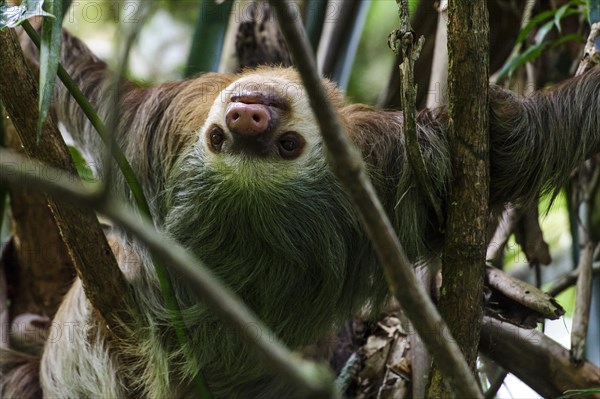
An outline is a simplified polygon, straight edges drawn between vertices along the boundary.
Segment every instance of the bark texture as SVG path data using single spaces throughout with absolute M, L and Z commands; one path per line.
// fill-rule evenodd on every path
M 12 228 L 11 233 L 14 245 L 13 261 L 6 265 L 9 279 L 8 283 L 11 288 L 10 307 L 11 319 L 23 313 L 33 313 L 45 316 L 51 319 L 55 313 L 74 276 L 74 268 L 51 213 L 45 196 L 17 188 L 13 188 L 9 190 L 11 201 Z M 6 142 L 8 146 L 16 151 L 22 148 L 21 143 L 13 126 L 7 122 L 6 137 Z
M 471 368 L 475 370 L 482 313 L 482 298 L 489 196 L 489 159 L 488 66 L 488 15 L 486 3 L 463 0 L 454 0 L 449 5 L 448 40 L 449 62 L 449 127 L 448 131 L 452 164 L 453 180 L 447 208 L 447 219 L 442 268 L 443 281 L 439 306 L 441 315 L 445 320 Z M 452 393 L 448 391 L 436 364 L 433 372 L 428 396 L 437 398 L 452 397 Z
M 104 234 L 94 213 L 90 211 L 78 209 L 67 203 L 49 199 L 49 204 L 72 260 L 85 287 L 88 299 L 106 320 L 109 326 L 116 327 L 121 319 L 128 319 L 120 305 L 128 296 L 128 286 L 118 267 Z M 23 144 L 23 149 L 27 155 L 53 166 L 66 170 L 76 176 L 76 171 L 65 145 L 55 124 L 49 118 L 45 124 L 43 134 L 38 143 L 35 136 L 38 113 L 37 99 L 38 95 L 37 82 L 26 63 L 14 30 L 8 29 L 0 33 L 0 76 L 0 96 Z

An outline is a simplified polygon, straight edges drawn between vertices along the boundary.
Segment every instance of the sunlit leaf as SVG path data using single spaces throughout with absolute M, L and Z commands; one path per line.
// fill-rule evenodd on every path
M 68 146 L 69 152 L 74 163 L 79 176 L 86 182 L 94 182 L 96 178 L 92 170 L 86 161 L 77 148 L 72 146 Z
M 511 77 L 515 70 L 521 66 L 534 59 L 540 56 L 541 53 L 547 45 L 547 43 L 539 43 L 534 45 L 527 48 L 524 52 L 513 58 L 508 62 L 504 65 L 498 73 L 498 78 L 501 79 L 507 76 Z
M 0 30 L 7 28 L 16 27 L 24 21 L 32 17 L 37 16 L 49 17 L 54 18 L 54 15 L 43 10 L 42 7 L 44 3 L 44 0 L 23 0 L 21 4 L 17 6 L 11 6 L 7 5 L 5 0 L 0 0 Z
M 37 130 L 37 138 L 40 139 L 44 123 L 47 117 L 51 103 L 55 84 L 59 61 L 61 40 L 62 33 L 61 29 L 62 21 L 62 0 L 50 0 L 45 4 L 46 9 L 56 17 L 52 19 L 44 18 L 42 25 L 42 30 L 40 52 L 40 85 L 39 108 L 39 114 Z
M 559 38 L 551 43 L 551 47 L 555 47 L 564 43 L 572 41 L 579 42 L 585 42 L 585 40 L 583 36 L 579 34 L 570 34 Z
M 578 7 L 582 4 L 580 0 L 574 0 L 556 10 L 550 10 L 544 11 L 534 16 L 521 30 L 517 39 L 515 46 L 520 46 L 532 30 L 537 27 L 537 31 L 533 41 L 533 46 L 528 47 L 525 51 L 505 63 L 498 73 L 498 80 L 507 76 L 511 77 L 515 70 L 526 63 L 540 56 L 542 51 L 548 47 L 554 47 L 565 42 L 582 40 L 580 35 L 574 34 L 561 37 L 557 40 L 551 43 L 543 43 L 549 33 L 556 26 L 560 33 L 561 25 L 561 21 L 568 16 L 575 15 L 581 13 Z M 600 0 L 589 0 L 592 1 L 600 1 Z
M 516 41 L 515 45 L 518 45 L 523 42 L 529 33 L 534 28 L 540 23 L 554 16 L 555 12 L 554 10 L 548 10 L 538 14 L 531 18 L 524 28 L 520 31 Z
M 555 25 L 555 21 L 548 21 L 540 28 L 539 29 L 536 34 L 534 39 L 534 43 L 539 43 L 543 42 L 546 36 L 552 29 Z
M 565 4 L 557 10 L 557 11 L 554 18 L 554 24 L 557 28 L 560 33 L 561 31 L 561 20 L 565 15 L 565 14 L 568 10 L 570 5 L 569 4 Z

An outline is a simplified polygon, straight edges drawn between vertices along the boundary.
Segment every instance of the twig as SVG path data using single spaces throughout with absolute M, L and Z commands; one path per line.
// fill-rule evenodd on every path
M 527 26 L 531 18 L 532 12 L 536 2 L 536 0 L 527 0 L 523 12 L 520 28 L 523 29 Z M 514 46 L 510 54 L 503 65 L 507 65 L 514 59 L 518 56 L 523 46 L 523 41 Z M 504 78 L 497 73 L 490 78 L 490 81 L 499 84 L 501 78 Z M 530 77 L 529 70 L 528 73 L 528 81 Z M 499 69 L 503 70 L 504 68 Z
M 496 373 L 493 377 L 490 382 L 490 386 L 489 387 L 484 394 L 484 399 L 492 399 L 496 398 L 497 393 L 504 383 L 504 381 L 508 375 L 510 373 L 503 368 L 498 366 Z
M 553 320 L 557 319 L 565 313 L 564 309 L 556 302 L 552 296 L 521 280 L 512 277 L 498 269 L 488 266 L 485 271 L 488 285 L 510 299 L 541 315 L 545 318 Z
M 600 368 L 588 362 L 584 362 L 580 365 L 575 365 L 570 362 L 568 352 L 565 348 L 536 329 L 524 329 L 484 316 L 482 324 L 481 338 L 479 348 L 482 353 L 526 383 L 543 397 L 553 399 L 568 389 L 576 389 L 600 387 Z
M 60 63 L 57 74 L 59 78 L 73 97 L 107 146 L 110 146 L 110 135 L 106 126 L 99 117 L 94 108 L 79 88 L 76 82 L 70 76 Z M 131 166 L 118 146 L 113 149 L 113 156 L 118 165 L 142 215 L 150 215 L 150 210 L 140 185 Z M 40 39 L 38 33 L 29 22 L 25 21 L 22 26 L 34 44 L 39 48 L 40 44 Z M 101 186 L 98 186 L 99 193 L 101 193 Z
M 437 18 L 437 26 L 435 34 L 433 54 L 433 58 L 431 62 L 431 71 L 430 75 L 426 101 L 426 108 L 435 108 L 447 104 L 448 80 L 448 65 L 449 61 L 448 57 L 447 38 L 448 0 L 441 0 L 437 8 L 438 13 Z
M 503 264 L 504 250 L 509 239 L 513 232 L 518 221 L 522 214 L 522 208 L 509 204 L 502 212 L 497 224 L 494 234 L 488 244 L 486 255 L 486 261 L 501 270 Z
M 152 253 L 193 285 L 208 307 L 242 333 L 243 337 L 255 348 L 273 372 L 285 378 L 301 392 L 315 398 L 331 398 L 335 397 L 331 375 L 326 367 L 300 359 L 289 351 L 276 337 L 274 333 L 238 298 L 214 276 L 212 272 L 179 244 L 156 231 L 154 226 L 145 220 L 140 220 L 132 209 L 124 204 L 112 201 L 98 203 L 96 195 L 91 195 L 80 185 L 73 182 L 73 177 L 61 171 L 34 161 L 30 161 L 19 155 L 0 149 L 0 182 L 35 190 L 74 204 L 96 210 L 119 225 L 146 245 Z M 52 176 L 52 180 L 45 179 L 40 172 L 47 176 Z M 97 188 L 98 183 L 92 183 L 90 188 Z
M 444 225 L 444 219 L 439 200 L 433 190 L 433 185 L 426 166 L 418 140 L 416 120 L 416 87 L 414 83 L 414 65 L 420 54 L 425 39 L 422 35 L 416 41 L 415 34 L 410 25 L 408 0 L 397 0 L 400 23 L 400 28 L 391 33 L 387 43 L 397 55 L 401 55 L 402 62 L 399 66 L 401 107 L 403 112 L 403 130 L 406 144 L 407 158 L 416 178 L 418 187 L 424 195 L 436 214 L 440 230 Z
M 600 54 L 596 48 L 595 42 L 600 35 L 600 21 L 591 25 L 591 30 L 586 43 L 584 51 L 584 55 L 580 63 L 576 72 L 576 76 L 582 74 L 596 65 L 600 63 Z
M 535 266 L 539 275 L 540 265 L 547 265 L 551 263 L 551 256 L 548 244 L 544 240 L 543 233 L 539 223 L 538 201 L 533 202 L 535 203 L 528 204 L 521 208 L 521 214 L 515 227 L 515 240 L 521 247 L 530 265 Z M 537 281 L 540 282 L 540 276 L 538 275 Z
M 8 246 L 13 244 L 10 241 L 3 245 L 0 240 L 0 349 L 9 347 L 9 332 L 10 328 L 8 302 L 8 288 L 6 278 L 5 262 L 4 258 L 7 253 Z
M 362 365 L 363 360 L 361 356 L 354 352 L 350 356 L 339 373 L 335 381 L 336 389 L 339 394 L 343 395 L 348 389 L 351 383 L 356 379 Z
M 101 200 L 109 201 L 113 165 L 112 160 L 115 154 L 120 150 L 116 141 L 114 132 L 118 129 L 121 116 L 120 110 L 121 90 L 121 79 L 125 76 L 130 52 L 141 30 L 144 21 L 148 19 L 151 13 L 148 2 L 142 2 L 137 12 L 139 15 L 133 27 L 128 31 L 124 33 L 125 38 L 120 38 L 122 49 L 116 46 L 115 53 L 118 67 L 116 72 L 112 77 L 115 90 L 111 90 L 109 102 L 111 109 L 108 114 L 106 143 L 103 166 Z M 188 345 L 189 337 L 181 313 L 181 308 L 175 295 L 171 280 L 166 267 L 161 260 L 152 255 L 152 263 L 157 274 L 162 295 L 169 313 L 170 322 L 174 330 L 179 344 L 183 350 L 187 361 L 193 361 Z M 201 369 L 193 379 L 200 398 L 207 399 L 213 398 Z M 152 220 L 150 213 L 143 215 Z M 123 31 L 123 24 L 119 24 L 119 28 Z
M 583 359 L 585 348 L 591 304 L 592 292 L 592 266 L 593 256 L 596 246 L 588 242 L 582 250 L 577 270 L 579 271 L 576 286 L 576 294 L 571 335 L 571 347 L 570 352 L 571 360 L 576 363 L 580 363 Z
M 6 200 L 8 195 L 7 191 L 4 187 L 0 185 L 0 233 L 2 228 L 4 220 Z M 0 99 L 0 147 L 4 147 L 6 131 L 4 125 L 5 121 L 4 120 L 4 113 L 2 103 Z
M 315 61 L 301 23 L 294 15 L 291 1 L 270 1 L 277 12 L 282 30 L 309 97 L 310 104 L 317 119 L 327 150 L 330 165 L 354 202 L 356 208 L 363 220 L 365 229 L 374 246 L 391 290 L 414 325 L 456 393 L 458 397 L 482 398 L 482 394 L 454 339 L 449 338 L 451 334 L 423 287 L 418 283 L 413 269 L 376 195 L 359 153 L 341 127 L 337 116 L 323 88 L 321 79 L 316 70 Z M 438 339 L 441 335 L 446 339 Z
M 548 295 L 555 297 L 576 283 L 579 275 L 580 269 L 576 269 L 563 275 L 552 283 L 550 287 L 547 291 Z M 596 276 L 600 275 L 600 262 L 594 262 L 592 269 L 592 276 Z
M 589 231 L 589 214 L 593 200 L 593 191 L 597 188 L 598 176 L 598 165 L 589 160 L 578 169 L 577 177 L 573 179 L 575 192 L 579 194 L 580 202 L 576 205 L 579 209 L 579 213 L 585 214 L 580 229 L 580 244 L 583 248 L 580 255 L 578 267 L 579 274 L 577 278 L 575 306 L 571 335 L 571 341 L 570 358 L 574 363 L 579 364 L 583 361 L 590 312 L 592 293 L 592 265 L 594 252 L 597 246 L 592 240 Z M 593 23 L 585 48 L 583 57 L 576 72 L 576 76 L 582 74 L 590 69 L 600 61 L 600 56 L 594 43 L 600 34 L 600 23 Z

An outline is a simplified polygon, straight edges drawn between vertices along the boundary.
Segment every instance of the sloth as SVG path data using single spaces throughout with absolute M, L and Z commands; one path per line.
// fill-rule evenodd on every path
M 142 184 L 157 227 L 203 261 L 236 294 L 293 350 L 327 339 L 335 327 L 361 308 L 379 309 L 389 296 L 384 278 L 350 199 L 328 166 L 319 129 L 296 70 L 264 66 L 235 75 L 209 73 L 195 78 L 144 88 L 122 81 L 119 125 L 115 135 Z M 66 398 L 119 397 L 175 398 L 196 397 L 192 379 L 201 371 L 215 397 L 283 398 L 301 395 L 267 370 L 235 332 L 222 323 L 200 299 L 198 293 L 176 274 L 171 275 L 190 339 L 188 348 L 181 348 L 169 326 L 169 317 L 147 249 L 116 227 L 111 233 L 111 242 L 120 267 L 133 288 L 136 303 L 144 305 L 134 313 L 135 323 L 127 326 L 132 339 L 122 342 L 107 338 L 77 279 L 55 316 L 54 325 L 63 327 L 61 338 L 47 339 L 38 376 L 45 396 Z M 554 190 L 565 182 L 573 168 L 600 149 L 599 116 L 600 71 L 596 69 L 548 90 L 523 98 L 497 87 L 490 87 L 490 206 L 500 206 L 508 201 L 533 201 L 541 191 Z M 361 151 L 380 198 L 410 259 L 415 262 L 437 256 L 443 238 L 437 217 L 422 194 L 406 161 L 401 112 L 379 110 L 362 104 L 346 104 L 340 90 L 324 78 L 323 83 L 347 134 Z M 448 113 L 445 107 L 420 111 L 417 117 L 419 141 L 438 202 L 444 205 L 452 179 L 447 137 Z M 112 107 L 105 101 L 111 89 L 106 65 L 76 38 L 64 32 L 62 63 L 104 117 Z M 78 147 L 99 164 L 103 161 L 101 140 L 65 88 L 58 84 L 54 107 L 58 118 L 73 137 Z M 131 200 L 122 178 L 114 177 L 115 193 Z

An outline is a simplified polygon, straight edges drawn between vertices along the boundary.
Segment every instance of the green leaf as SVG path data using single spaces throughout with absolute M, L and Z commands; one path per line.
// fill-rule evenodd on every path
M 548 24 L 556 26 L 560 33 L 561 30 L 560 21 L 566 17 L 581 13 L 578 8 L 579 0 L 565 5 L 556 10 L 547 10 L 540 13 L 531 18 L 529 22 L 520 31 L 515 44 L 518 45 L 524 41 L 529 33 L 537 26 L 546 20 L 551 19 L 551 21 L 544 25 L 545 26 L 539 29 L 548 29 L 543 35 L 544 37 L 550 29 L 544 27 Z M 536 40 L 540 34 L 536 34 Z
M 585 43 L 585 39 L 582 35 L 578 34 L 570 34 L 559 38 L 551 43 L 551 47 L 555 47 L 561 44 L 571 41 L 576 41 L 580 42 Z
M 515 45 L 518 45 L 524 41 L 530 31 L 536 26 L 547 19 L 551 18 L 555 15 L 555 10 L 548 10 L 543 12 L 542 12 L 531 18 L 529 22 L 522 28 L 516 41 Z
M 37 129 L 37 140 L 41 138 L 44 123 L 47 117 L 52 100 L 60 56 L 60 51 L 62 32 L 62 0 L 50 0 L 46 5 L 47 10 L 56 17 L 52 19 L 44 19 L 42 25 L 42 30 L 40 52 L 40 80 L 39 115 Z
M 507 76 L 511 77 L 515 70 L 526 63 L 540 56 L 542 52 L 547 45 L 547 43 L 538 43 L 534 45 L 529 47 L 522 53 L 512 59 L 504 65 L 498 73 L 498 78 L 501 79 Z
M 43 10 L 42 7 L 45 0 L 23 0 L 21 4 L 17 6 L 7 6 L 5 0 L 0 0 L 0 30 L 15 27 L 19 25 L 24 21 L 34 16 L 49 17 L 54 18 L 54 15 Z
M 86 161 L 77 148 L 69 145 L 67 147 L 72 158 L 77 171 L 82 180 L 86 182 L 94 182 L 96 179 L 94 173 Z
M 564 5 L 558 9 L 554 17 L 554 24 L 557 28 L 560 34 L 562 32 L 561 30 L 561 26 L 560 22 L 563 17 L 569 8 L 571 4 L 566 4 Z
M 534 43 L 539 43 L 543 42 L 544 39 L 548 32 L 550 32 L 555 25 L 555 21 L 548 21 L 540 28 L 536 34 L 534 39 Z

